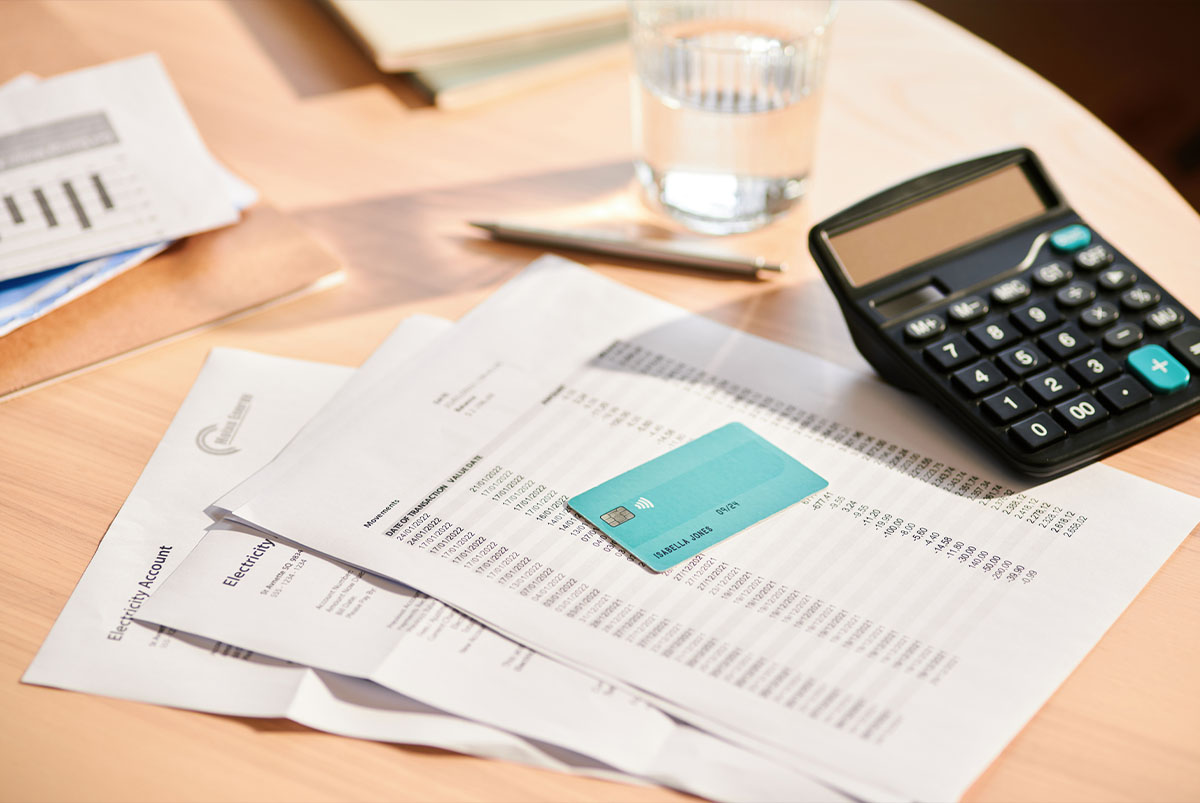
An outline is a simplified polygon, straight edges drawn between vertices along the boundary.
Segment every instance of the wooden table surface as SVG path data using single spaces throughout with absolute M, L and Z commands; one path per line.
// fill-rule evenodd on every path
M 434 751 L 341 739 L 285 722 L 216 717 L 23 685 L 17 683 L 211 348 L 220 345 L 347 364 L 358 364 L 398 321 L 417 311 L 456 318 L 517 272 L 537 251 L 475 240 L 462 221 L 476 216 L 535 215 L 629 196 L 628 74 L 618 65 L 488 106 L 449 114 L 421 106 L 402 84 L 379 76 L 319 7 L 303 2 L 181 2 L 10 2 L 0 5 L 0 81 L 26 70 L 46 75 L 151 50 L 159 52 L 207 142 L 217 155 L 340 257 L 350 274 L 343 286 L 132 357 L 0 405 L 0 605 L 0 797 L 10 800 L 329 800 L 334 799 L 667 800 L 676 793 L 581 779 Z M 845 2 L 836 25 L 811 194 L 788 219 L 761 232 L 723 243 L 789 260 L 795 270 L 777 281 L 755 282 L 586 260 L 611 277 L 716 319 L 864 370 L 831 296 L 806 253 L 804 235 L 811 222 L 902 178 L 970 155 L 1022 143 L 1034 147 L 1077 210 L 1193 309 L 1200 308 L 1200 219 L 1146 162 L 1068 97 L 988 45 L 913 4 Z M 1200 542 L 1195 531 L 1089 656 L 971 789 L 968 800 L 1200 800 Z M 1194 419 L 1111 458 L 1111 464 L 1200 496 L 1200 419 Z

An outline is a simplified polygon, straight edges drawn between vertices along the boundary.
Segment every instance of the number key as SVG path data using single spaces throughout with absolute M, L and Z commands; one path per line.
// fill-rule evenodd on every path
M 990 322 L 975 325 L 967 330 L 970 338 L 979 348 L 986 352 L 993 352 L 1018 340 L 1020 336 L 1019 332 L 1009 324 L 1001 319 L 997 319 Z
M 998 359 L 1005 370 L 1014 378 L 1019 378 L 1033 372 L 1047 363 L 1047 358 L 1035 347 L 1031 345 L 1023 345 L 998 354 Z
M 1066 432 L 1045 413 L 1037 413 L 1029 418 L 1014 424 L 1010 430 L 1010 434 L 1028 451 L 1034 451 L 1050 444 L 1065 436 Z
M 1028 379 L 1025 383 L 1025 388 L 1043 404 L 1048 404 L 1059 400 L 1079 390 L 1079 385 L 1058 368 L 1051 369 Z
M 1035 403 L 1024 393 L 1016 387 L 1009 387 L 982 400 L 981 405 L 1001 424 L 1037 409 Z
M 1067 324 L 1059 329 L 1042 336 L 1039 341 L 1056 359 L 1063 360 L 1075 355 L 1091 347 L 1093 342 L 1086 337 L 1073 325 Z
M 1023 305 L 1012 312 L 1011 317 L 1025 332 L 1033 334 L 1044 330 L 1061 321 L 1062 317 L 1054 308 L 1038 302 Z
M 1053 411 L 1066 425 L 1072 431 L 1077 432 L 1102 421 L 1109 417 L 1108 410 L 1089 394 L 1083 393 L 1076 397 L 1055 406 Z
M 952 375 L 955 383 L 966 395 L 973 397 L 978 396 L 1004 384 L 1005 380 L 1002 375 L 993 363 L 987 360 L 983 360 L 960 370 Z
M 944 370 L 950 370 L 958 367 L 978 357 L 978 351 L 961 336 L 954 336 L 944 341 L 926 347 L 923 352 L 929 360 Z
M 1119 364 L 1103 352 L 1099 350 L 1094 350 L 1071 361 L 1068 365 L 1069 372 L 1084 385 L 1093 385 L 1112 378 L 1121 372 L 1121 368 Z

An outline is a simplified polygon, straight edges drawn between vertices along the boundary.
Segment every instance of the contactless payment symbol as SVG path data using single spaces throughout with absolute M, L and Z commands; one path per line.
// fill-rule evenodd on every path
M 635 508 L 642 510 L 647 510 L 653 508 L 654 504 L 649 500 L 644 497 L 640 497 L 635 503 Z

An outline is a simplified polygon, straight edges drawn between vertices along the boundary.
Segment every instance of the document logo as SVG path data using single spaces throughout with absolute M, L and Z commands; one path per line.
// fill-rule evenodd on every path
M 195 440 L 196 444 L 201 451 L 214 455 L 230 455 L 240 450 L 232 444 L 250 408 L 253 398 L 252 394 L 242 394 L 233 409 L 222 423 L 205 426 L 197 434 Z
M 634 507 L 640 510 L 645 510 L 653 508 L 654 504 L 649 500 L 641 496 L 635 503 Z

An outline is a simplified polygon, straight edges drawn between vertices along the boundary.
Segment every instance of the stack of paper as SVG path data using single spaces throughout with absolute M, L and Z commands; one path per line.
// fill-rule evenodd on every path
M 25 74 L 0 87 L 0 335 L 31 322 L 161 252 L 172 240 L 236 222 L 240 210 L 256 201 L 256 192 L 222 168 L 206 149 L 156 55 L 147 55 L 42 80 Z
M 1038 709 L 1200 519 L 1200 501 L 1098 464 L 1038 486 L 1005 474 L 916 400 L 864 376 L 683 312 L 558 259 L 545 257 L 456 324 L 412 318 L 357 372 L 232 351 L 215 351 L 25 678 L 30 682 L 239 715 L 286 716 L 333 732 L 440 746 L 576 771 L 645 779 L 722 800 L 956 799 Z M 566 498 L 731 421 L 742 422 L 829 480 L 829 488 L 663 573 L 649 572 L 569 510 Z
M 327 0 L 334 12 L 367 50 L 381 71 L 412 72 L 413 79 L 443 109 L 461 108 L 560 80 L 621 59 L 627 34 L 626 5 L 622 0 L 508 0 L 502 4 L 489 0 L 405 0 L 401 3 L 375 0 Z

